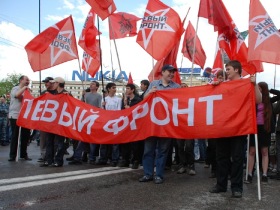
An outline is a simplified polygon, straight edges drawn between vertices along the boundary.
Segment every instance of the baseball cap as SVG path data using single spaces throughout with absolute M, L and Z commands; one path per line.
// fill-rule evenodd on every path
M 168 70 L 172 70 L 177 71 L 177 70 L 178 69 L 173 66 L 169 64 L 167 64 L 162 67 L 162 71 Z
M 53 83 L 56 82 L 61 83 L 65 83 L 65 80 L 61 77 L 57 77 L 54 79 L 49 81 Z
M 45 83 L 52 81 L 50 80 L 54 80 L 53 79 L 52 77 L 47 77 L 43 80 L 41 81 Z

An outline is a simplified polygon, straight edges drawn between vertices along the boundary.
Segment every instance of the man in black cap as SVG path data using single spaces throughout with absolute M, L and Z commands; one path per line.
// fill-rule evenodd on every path
M 154 180 L 155 184 L 159 184 L 163 183 L 163 176 L 167 157 L 170 146 L 172 140 L 171 138 L 155 137 L 148 137 L 145 141 L 143 160 L 144 176 L 139 179 L 139 182 L 146 182 Z M 162 66 L 162 78 L 159 80 L 152 81 L 149 86 L 144 97 L 146 97 L 151 94 L 159 90 L 163 90 L 176 88 L 180 88 L 180 85 L 172 81 L 175 72 L 178 69 L 169 64 Z M 155 158 L 156 160 L 156 174 L 154 178 L 154 166 Z M 157 148 L 157 153 L 155 152 Z M 156 158 L 155 157 L 156 153 Z
M 46 144 L 47 132 L 41 131 L 40 132 L 40 148 L 41 156 L 38 160 L 38 162 L 44 162 L 45 160 L 46 148 Z M 45 88 L 47 88 L 40 94 L 42 95 L 46 93 L 56 94 L 56 87 L 54 87 L 53 82 L 50 82 L 54 80 L 53 77 L 47 77 L 41 81 L 45 84 Z

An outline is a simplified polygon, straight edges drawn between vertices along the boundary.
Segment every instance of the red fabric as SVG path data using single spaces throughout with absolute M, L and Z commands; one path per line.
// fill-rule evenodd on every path
M 221 25 L 220 27 L 222 28 L 218 30 L 219 42 L 219 47 L 225 51 L 231 60 L 238 60 L 242 63 L 242 68 L 247 72 L 243 72 L 243 75 L 246 75 L 247 73 L 252 74 L 263 71 L 263 67 L 261 62 L 253 61 L 255 62 L 249 62 L 247 61 L 248 55 L 248 49 L 244 41 L 244 39 L 240 33 L 238 29 L 227 10 L 225 6 L 221 0 L 213 0 L 213 8 L 215 8 L 216 7 L 221 9 L 218 11 L 214 9 L 212 9 L 213 13 L 211 17 L 219 17 L 227 19 L 227 22 L 226 20 L 222 21 L 229 24 L 231 24 L 226 27 L 229 29 L 225 30 Z M 219 15 L 219 14 L 223 14 L 224 15 Z M 211 2 L 211 0 L 208 1 Z
M 43 32 L 39 34 L 26 45 L 25 49 L 27 53 L 28 59 L 32 69 L 34 72 L 43 70 L 65 62 L 78 58 L 78 54 L 76 41 L 75 32 L 72 16 L 69 16 L 61 21 L 43 31 Z
M 148 53 L 156 60 L 160 60 L 167 56 L 170 51 L 180 39 L 183 30 L 183 26 L 180 18 L 178 14 L 171 8 L 164 4 L 158 0 L 149 0 L 146 9 L 137 37 L 137 43 Z
M 127 84 L 133 84 L 133 80 L 132 77 L 131 72 L 129 72 L 129 76 Z
M 185 35 L 181 52 L 183 53 L 184 57 L 188 58 L 192 63 L 193 54 L 194 52 L 194 63 L 198 65 L 203 69 L 205 64 L 206 59 L 206 55 L 204 51 L 198 36 L 197 36 L 194 28 L 190 21 L 189 22 L 189 23 L 185 33 Z M 195 45 L 195 50 L 193 53 L 194 46 Z
M 261 61 L 276 64 L 280 64 L 280 33 L 259 0 L 250 0 L 249 19 L 249 37 L 248 44 L 249 48 L 248 53 L 248 61 Z
M 213 66 L 212 71 L 211 73 L 215 75 L 216 75 L 216 74 L 219 70 L 223 70 L 223 62 L 222 58 L 221 49 L 218 49 L 218 50 L 216 54 Z
M 110 34 L 110 39 L 118 39 L 127 37 L 131 37 L 137 35 L 137 21 L 141 19 L 141 18 L 131 14 L 123 12 L 118 12 L 120 13 L 116 13 L 112 14 L 109 18 L 110 24 L 109 30 Z
M 99 41 L 98 38 L 95 42 L 95 48 L 96 55 L 93 57 L 92 58 L 89 54 L 84 51 L 83 56 L 82 65 L 82 69 L 87 72 L 87 73 L 93 77 L 95 76 L 95 75 L 98 71 L 100 67 L 100 52 L 99 45 Z
M 113 0 L 86 0 L 86 1 L 91 7 L 94 12 L 103 20 L 105 20 L 105 19 L 116 11 L 116 6 Z
M 98 30 L 95 26 L 95 17 L 96 15 L 92 9 L 91 9 L 88 14 L 88 15 L 84 24 L 84 27 L 81 33 L 78 44 L 79 44 L 80 47 L 92 57 L 95 57 L 97 52 L 96 51 L 96 45 L 95 47 L 96 41 L 96 37 L 99 33 L 98 34 Z
M 215 138 L 253 134 L 257 132 L 256 124 L 254 85 L 250 82 L 250 78 L 236 81 L 226 82 L 217 86 L 210 85 L 157 91 L 146 98 L 138 104 L 127 109 L 117 111 L 105 110 L 98 108 L 82 102 L 66 94 L 53 95 L 51 94 L 45 94 L 33 100 L 24 100 L 17 122 L 18 125 L 28 128 L 50 132 L 71 138 L 87 142 L 101 144 L 114 144 L 131 142 L 145 139 L 150 136 L 166 137 L 179 139 L 210 138 Z
M 208 19 L 208 23 L 214 26 L 214 31 L 218 31 L 219 33 L 223 33 L 230 37 L 234 34 L 233 28 L 231 23 L 231 19 L 228 13 L 223 4 L 222 0 L 200 0 L 200 4 L 199 8 L 198 17 L 203 17 Z

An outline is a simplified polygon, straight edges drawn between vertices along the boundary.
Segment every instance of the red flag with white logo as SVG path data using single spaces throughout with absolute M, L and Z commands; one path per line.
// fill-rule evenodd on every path
M 71 16 L 70 16 L 50 27 L 45 30 L 39 34 L 26 45 L 25 47 L 31 67 L 34 72 L 43 70 L 57 65 L 78 58 L 78 54 L 73 21 Z
M 192 63 L 192 59 L 194 55 L 194 63 L 198 65 L 203 69 L 205 64 L 206 59 L 206 55 L 204 51 L 198 36 L 197 36 L 194 28 L 190 21 L 189 22 L 189 23 L 186 30 L 181 53 L 182 52 L 184 56 L 185 57 L 189 59 Z M 195 46 L 195 51 L 194 49 Z
M 249 23 L 249 35 L 248 48 L 249 46 L 248 55 L 248 61 L 252 61 L 256 60 L 275 64 L 280 64 L 280 33 L 269 15 L 264 8 L 259 0 L 250 0 Z
M 156 60 L 160 60 L 167 56 L 171 49 L 176 45 L 182 34 L 183 28 L 182 22 L 178 14 L 171 8 L 160 1 L 156 0 L 149 0 L 146 9 L 137 37 L 137 43 L 148 53 Z
M 96 14 L 103 20 L 105 20 L 105 19 L 116 11 L 116 6 L 113 0 L 86 0 L 86 1 L 91 7 Z
M 218 31 L 218 35 L 219 47 L 225 51 L 231 60 L 239 60 L 241 63 L 244 70 L 249 73 L 252 74 L 263 71 L 262 63 L 256 61 L 252 62 L 247 62 L 248 56 L 248 49 L 241 34 L 238 29 L 227 10 L 225 6 L 221 0 L 201 0 L 200 5 L 198 16 L 208 18 L 208 22 L 214 26 L 214 31 Z
M 131 37 L 137 35 L 137 21 L 141 19 L 141 18 L 131 14 L 123 12 L 118 12 L 120 13 L 116 13 L 112 14 L 109 18 L 110 24 L 109 30 L 110 34 L 110 39 L 118 39 L 127 37 Z

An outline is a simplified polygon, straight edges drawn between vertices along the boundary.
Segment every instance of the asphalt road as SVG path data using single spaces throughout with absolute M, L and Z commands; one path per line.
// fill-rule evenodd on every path
M 197 175 L 191 176 L 185 174 L 179 175 L 172 171 L 166 171 L 165 184 L 157 185 L 152 182 L 146 183 L 139 183 L 138 180 L 143 174 L 143 169 L 134 170 L 127 168 L 109 167 L 100 167 L 87 164 L 75 166 L 66 164 L 60 168 L 49 167 L 45 168 L 39 167 L 37 160 L 39 156 L 39 148 L 33 141 L 28 148 L 29 156 L 34 160 L 28 161 L 8 162 L 9 147 L 0 146 L 0 210 L 5 209 L 32 209 L 36 210 L 41 209 L 99 209 L 103 210 L 132 209 L 209 209 L 280 209 L 279 204 L 279 197 L 280 181 L 274 180 L 269 180 L 268 184 L 261 184 L 261 200 L 258 200 L 256 178 L 251 185 L 244 185 L 244 191 L 242 199 L 231 198 L 231 192 L 216 194 L 212 194 L 207 191 L 214 185 L 215 179 L 208 178 L 210 172 L 210 168 L 204 168 L 204 164 L 200 163 L 195 163 Z

